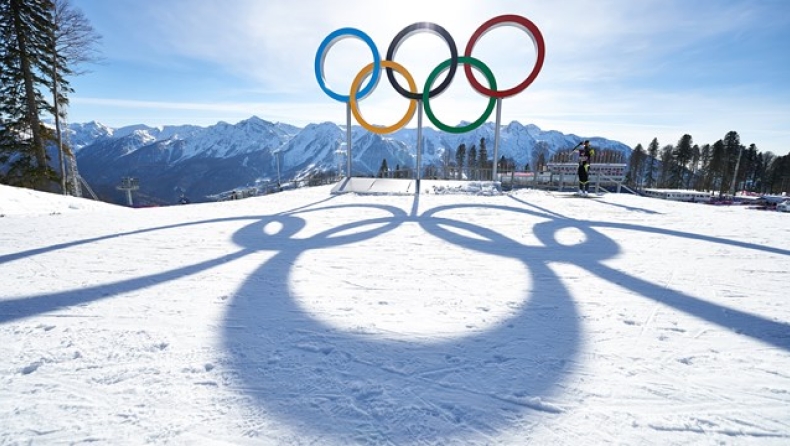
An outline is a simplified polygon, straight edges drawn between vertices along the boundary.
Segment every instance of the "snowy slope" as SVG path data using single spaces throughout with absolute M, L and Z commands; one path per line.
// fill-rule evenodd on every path
M 23 216 L 49 214 L 56 215 L 81 211 L 102 212 L 124 212 L 122 207 L 107 203 L 88 199 L 42 192 L 0 184 L 0 217 L 9 216 Z
M 38 210 L 20 209 L 18 190 L 0 186 L 0 278 L 0 444 L 200 444 L 309 445 L 740 444 L 781 445 L 790 443 L 790 336 L 790 221 L 787 214 L 614 195 L 595 200 L 571 199 L 533 190 L 493 196 L 454 194 L 407 196 L 330 195 L 328 186 L 228 202 L 144 209 L 75 209 L 62 197 L 23 192 Z

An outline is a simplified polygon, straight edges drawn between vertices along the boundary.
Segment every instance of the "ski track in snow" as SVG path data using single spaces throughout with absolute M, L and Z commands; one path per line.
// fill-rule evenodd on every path
M 0 444 L 234 444 L 297 445 L 748 444 L 790 444 L 790 312 L 785 291 L 790 280 L 790 215 L 739 208 L 668 202 L 625 195 L 608 195 L 598 200 L 561 200 L 545 192 L 523 190 L 506 195 L 332 196 L 328 186 L 230 202 L 135 210 L 2 187 L 0 191 L 0 271 Z

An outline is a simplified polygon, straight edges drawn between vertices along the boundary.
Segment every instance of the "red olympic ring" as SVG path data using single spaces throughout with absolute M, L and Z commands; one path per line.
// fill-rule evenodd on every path
M 484 87 L 475 77 L 472 72 L 472 67 L 469 63 L 464 65 L 464 70 L 467 78 L 475 90 L 486 96 L 497 98 L 503 98 L 515 95 L 526 89 L 536 78 L 542 68 L 545 57 L 545 43 L 542 35 L 536 25 L 531 21 L 524 17 L 516 15 L 502 15 L 491 19 L 482 24 L 473 34 L 467 44 L 464 55 L 470 58 L 475 45 L 482 36 L 491 30 L 504 24 L 517 24 L 531 36 L 536 49 L 537 56 L 535 65 L 532 71 L 526 79 L 519 84 L 512 88 L 504 90 L 495 90 Z

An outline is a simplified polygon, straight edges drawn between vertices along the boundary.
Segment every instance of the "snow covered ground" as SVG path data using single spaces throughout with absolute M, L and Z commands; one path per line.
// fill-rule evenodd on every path
M 587 200 L 528 190 L 503 195 L 437 194 L 410 196 L 331 194 L 327 186 L 229 202 L 135 209 L 0 186 L 0 423 L 0 444 L 95 444 L 404 445 L 645 444 L 649 445 L 790 444 L 790 215 L 735 207 L 718 207 L 620 195 Z

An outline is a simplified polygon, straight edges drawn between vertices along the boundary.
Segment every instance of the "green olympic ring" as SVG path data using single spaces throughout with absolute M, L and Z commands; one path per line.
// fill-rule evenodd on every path
M 422 98 L 426 115 L 431 122 L 438 128 L 449 133 L 458 134 L 471 131 L 482 125 L 490 116 L 494 109 L 496 102 L 496 98 L 491 96 L 485 111 L 478 119 L 468 125 L 457 127 L 446 125 L 437 118 L 430 107 L 430 96 L 429 91 L 437 77 L 451 66 L 454 59 L 450 58 L 438 65 L 430 74 L 427 79 Z M 497 86 L 495 76 L 488 66 L 478 59 L 470 56 L 458 56 L 457 63 L 468 64 L 482 72 L 488 81 L 491 90 L 496 90 Z

